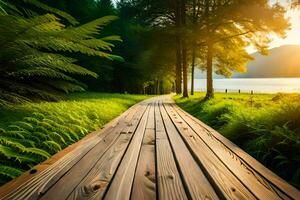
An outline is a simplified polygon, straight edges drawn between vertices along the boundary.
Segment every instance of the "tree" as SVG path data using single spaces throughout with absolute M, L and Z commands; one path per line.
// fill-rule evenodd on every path
M 110 42 L 121 39 L 117 36 L 110 36 L 99 39 L 94 38 L 94 34 L 99 34 L 99 30 L 116 18 L 115 16 L 109 16 L 101 18 L 80 26 L 67 27 L 59 21 L 58 16 L 62 17 L 70 23 L 75 24 L 77 23 L 75 19 L 69 15 L 56 9 L 47 6 L 36 1 L 31 1 L 28 10 L 20 9 L 18 3 L 13 4 L 9 1 L 1 1 L 0 25 L 0 29 L 3 30 L 0 35 L 0 42 L 1 46 L 0 53 L 1 66 L 0 81 L 0 103 L 5 104 L 9 102 L 20 102 L 38 98 L 38 99 L 57 100 L 62 92 L 66 93 L 79 90 L 84 90 L 85 86 L 81 83 L 74 79 L 74 75 L 87 75 L 96 78 L 97 74 L 85 68 L 78 65 L 76 59 L 72 58 L 73 53 L 91 56 L 97 56 L 112 60 L 116 59 L 121 60 L 120 57 L 109 53 L 113 46 Z M 31 15 L 29 9 L 32 7 L 42 8 L 45 12 L 51 12 L 54 14 L 37 14 Z
M 185 31 L 187 26 L 185 25 L 187 24 L 186 21 L 186 0 L 181 0 L 180 11 L 181 9 L 182 25 L 182 30 L 183 28 L 182 35 L 182 59 L 182 63 L 183 87 L 183 97 L 187 98 L 188 96 L 188 72 L 187 53 L 187 38 L 186 31 Z
M 201 46 L 198 46 L 197 43 L 200 39 L 201 42 L 201 38 L 199 38 L 199 34 L 197 32 L 197 27 L 199 27 L 202 25 L 200 21 L 202 20 L 201 17 L 200 15 L 199 17 L 201 6 L 202 0 L 192 0 L 191 3 L 191 25 L 191 29 L 192 35 L 191 35 L 189 43 L 191 44 L 190 47 L 192 52 L 191 59 L 191 95 L 194 95 L 194 76 L 196 64 L 197 52 L 197 48 L 199 53 L 199 48 L 201 48 Z
M 235 71 L 245 71 L 245 65 L 251 58 L 244 49 L 249 45 L 253 45 L 259 51 L 265 54 L 270 41 L 269 34 L 274 33 L 284 38 L 285 30 L 290 26 L 284 17 L 285 9 L 278 4 L 272 6 L 265 0 L 255 0 L 251 1 L 237 0 L 204 0 L 201 5 L 202 17 L 204 25 L 200 27 L 198 31 L 204 34 L 203 42 L 206 47 L 206 60 L 207 82 L 207 91 L 206 98 L 211 98 L 214 96 L 213 85 L 213 71 L 226 76 L 230 76 Z
M 174 78 L 174 69 L 175 62 L 173 58 L 175 58 L 174 49 L 174 30 L 170 31 L 168 25 L 170 22 L 170 16 L 166 17 L 169 12 L 165 1 L 152 1 L 150 5 L 148 1 L 139 0 L 141 1 L 120 1 L 117 5 L 117 11 L 120 19 L 115 23 L 124 42 L 116 48 L 117 54 L 122 56 L 126 61 L 123 63 L 118 63 L 114 65 L 115 76 L 113 81 L 118 91 L 126 92 L 143 93 L 144 91 L 151 94 L 156 93 L 170 91 L 172 86 L 170 83 Z

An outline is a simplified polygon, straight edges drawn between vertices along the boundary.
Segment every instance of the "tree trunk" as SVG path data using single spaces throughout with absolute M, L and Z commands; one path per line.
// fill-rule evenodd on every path
M 182 59 L 181 61 L 182 57 L 181 50 L 182 49 L 181 44 L 181 40 L 179 35 L 177 36 L 176 37 L 176 44 L 177 42 L 176 49 L 176 92 L 177 94 L 181 94 L 182 92 Z
M 208 43 L 207 50 L 207 88 L 206 99 L 210 99 L 214 97 L 213 82 L 213 43 L 212 45 L 209 41 Z
M 187 62 L 187 49 L 186 40 L 186 36 L 184 30 L 185 32 L 186 20 L 186 0 L 181 0 L 181 5 L 180 7 L 182 20 L 182 34 L 181 32 L 182 40 L 182 62 L 183 80 L 183 97 L 188 97 L 188 78 L 187 67 L 188 69 Z
M 188 81 L 187 64 L 187 50 L 185 42 L 186 43 L 184 40 L 183 44 L 182 53 L 182 57 L 183 65 L 182 63 L 183 73 L 183 97 L 189 97 L 188 92 Z
M 181 0 L 176 0 L 175 20 L 175 25 L 177 30 L 176 35 L 176 82 L 175 80 L 176 86 L 176 92 L 177 94 L 181 94 L 182 92 L 182 49 L 181 32 L 180 34 L 181 28 L 181 19 L 182 21 L 181 14 L 180 6 L 181 4 Z
M 194 77 L 195 65 L 196 53 L 196 49 L 194 45 L 193 44 L 192 55 L 192 62 L 191 77 L 191 95 L 194 95 Z
M 157 93 L 158 95 L 161 94 L 160 91 L 160 82 L 161 81 L 157 80 Z
M 194 78 L 195 68 L 196 52 L 196 47 L 195 43 L 193 43 L 192 46 L 192 61 L 191 78 L 191 95 L 194 95 Z M 193 20 L 192 18 L 193 26 L 196 27 L 197 25 L 197 21 L 196 4 L 196 0 L 193 0 Z M 194 42 L 195 42 L 196 41 L 191 41 Z

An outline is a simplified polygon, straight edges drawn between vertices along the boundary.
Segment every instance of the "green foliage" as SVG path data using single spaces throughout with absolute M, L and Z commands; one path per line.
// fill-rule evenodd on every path
M 177 103 L 185 110 L 214 128 L 242 148 L 279 175 L 297 187 L 300 187 L 300 174 L 299 170 L 300 162 L 300 120 L 300 106 L 299 101 L 300 95 L 295 94 L 287 95 L 288 94 L 268 95 L 233 94 L 216 94 L 216 98 L 208 101 L 200 100 L 204 97 L 204 93 L 196 93 L 196 95 L 189 99 L 183 99 L 175 97 Z
M 45 160 L 54 154 L 60 151 L 69 145 L 81 139 L 89 133 L 100 128 L 106 123 L 124 111 L 130 106 L 141 100 L 147 98 L 147 96 L 116 94 L 86 93 L 80 93 L 69 95 L 69 100 L 53 103 L 27 103 L 19 105 L 4 107 L 0 109 L 0 185 L 18 176 L 24 171 Z M 14 113 L 22 113 L 16 117 Z
M 0 34 L 0 58 L 1 62 L 0 77 L 0 105 L 11 103 L 21 103 L 33 99 L 60 100 L 59 94 L 77 91 L 84 91 L 85 85 L 74 79 L 74 75 L 82 75 L 97 78 L 97 74 L 79 65 L 77 59 L 72 58 L 73 55 L 80 54 L 90 56 L 96 56 L 107 59 L 114 60 L 122 60 L 122 58 L 110 53 L 114 46 L 110 41 L 120 41 L 119 36 L 111 36 L 101 39 L 96 37 L 105 26 L 118 17 L 112 16 L 106 16 L 82 25 L 76 26 L 71 26 L 76 24 L 76 20 L 66 13 L 50 7 L 36 0 L 4 1 L 2 0 L 0 6 L 3 11 L 0 15 L 0 29 L 3 30 Z M 23 10 L 34 11 L 32 7 L 36 7 L 44 11 L 45 14 L 33 14 L 23 13 Z M 67 20 L 71 25 L 64 23 L 59 17 Z M 32 6 L 28 9 L 26 5 Z
M 4 184 L 6 180 L 12 179 L 19 176 L 24 172 L 20 170 L 13 167 L 6 166 L 0 165 L 0 176 L 4 178 L 2 179 L 0 179 L 0 185 Z

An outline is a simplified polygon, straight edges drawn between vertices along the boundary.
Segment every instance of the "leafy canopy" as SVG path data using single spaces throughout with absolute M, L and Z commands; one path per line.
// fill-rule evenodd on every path
M 285 32 L 290 25 L 284 16 L 286 10 L 279 4 L 270 5 L 268 0 L 255 0 L 251 1 L 239 0 L 203 0 L 198 2 L 197 7 L 199 22 L 197 26 L 194 30 L 194 38 L 199 45 L 211 45 L 213 49 L 214 65 L 216 72 L 227 77 L 232 75 L 234 71 L 243 72 L 246 70 L 245 66 L 249 61 L 253 59 L 246 51 L 246 47 L 250 45 L 254 47 L 261 53 L 266 55 L 268 46 L 271 41 L 270 39 L 270 35 L 275 34 L 281 37 L 285 37 Z

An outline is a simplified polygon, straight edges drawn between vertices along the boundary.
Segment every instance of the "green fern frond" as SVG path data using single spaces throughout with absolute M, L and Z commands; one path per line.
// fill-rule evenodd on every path
M 23 139 L 25 139 L 22 133 L 22 131 L 18 131 L 14 130 L 15 131 L 5 131 L 4 134 L 5 135 L 9 137 Z
M 23 61 L 20 62 L 20 65 L 24 65 L 34 67 L 44 67 L 48 68 L 57 69 L 64 72 L 83 75 L 88 75 L 97 78 L 98 76 L 97 74 L 87 69 L 75 64 L 72 63 L 76 61 L 76 59 L 70 58 L 56 54 L 51 54 L 47 53 L 49 54 L 41 54 L 32 56 L 32 55 L 23 58 Z
M 78 125 L 74 125 L 74 127 L 83 135 L 84 135 L 89 132 L 88 131 L 87 129 L 82 127 Z
M 0 144 L 4 144 L 3 145 L 7 144 L 6 141 L 10 141 L 16 143 L 22 144 L 23 146 L 30 147 L 35 147 L 35 142 L 32 141 L 28 139 L 19 139 L 13 138 L 2 136 L 0 136 Z
M 28 154 L 32 154 L 43 157 L 43 158 L 47 159 L 51 157 L 51 155 L 45 151 L 41 149 L 35 148 L 25 148 L 25 152 L 30 153 Z
M 38 160 L 35 158 L 31 156 L 29 156 L 22 154 L 17 153 L 13 148 L 5 146 L 0 144 L 0 154 L 4 156 L 8 159 L 12 159 L 20 162 L 21 163 L 38 163 Z
M 14 178 L 18 177 L 19 176 L 24 172 L 19 169 L 12 167 L 8 166 L 0 165 L 0 175 L 2 175 L 13 179 Z
M 38 124 L 39 120 L 33 117 L 24 117 L 23 120 L 25 121 L 33 124 L 36 125 Z
M 11 15 L 13 14 L 0 15 L 0 29 L 2 30 L 0 36 L 0 45 L 3 47 L 0 51 L 0 59 L 7 62 L 2 66 L 10 66 L 3 69 L 5 73 L 0 73 L 0 104 L 5 105 L 9 102 L 25 102 L 31 99 L 42 99 L 56 101 L 60 99 L 61 92 L 84 91 L 85 87 L 79 82 L 74 79 L 71 75 L 79 75 L 90 76 L 97 78 L 97 74 L 87 69 L 76 64 L 76 60 L 60 54 L 61 52 L 72 53 L 78 53 L 90 56 L 96 56 L 112 60 L 124 61 L 121 57 L 109 53 L 114 46 L 110 41 L 120 41 L 119 36 L 109 36 L 102 39 L 96 39 L 95 36 L 99 34 L 101 29 L 106 25 L 118 17 L 112 16 L 107 16 L 77 27 L 65 27 L 58 18 L 59 16 L 70 17 L 35 0 L 20 0 L 26 3 L 30 4 L 48 11 L 54 14 L 35 15 L 27 18 L 21 15 Z
M 36 131 L 32 133 L 34 135 L 40 139 L 40 141 L 48 140 L 49 138 L 50 137 L 45 134 L 40 132 L 36 132 Z
M 103 50 L 112 51 L 112 47 L 114 47 L 114 45 L 110 43 L 106 42 L 102 40 L 96 39 L 87 39 L 89 40 L 84 40 L 80 41 L 81 44 L 90 48 L 98 50 Z
M 39 120 L 41 120 L 45 119 L 45 115 L 41 113 L 35 112 L 32 113 L 33 115 L 34 116 Z M 39 122 L 39 121 L 38 120 L 38 122 Z
M 105 26 L 118 18 L 117 16 L 106 16 L 92 21 L 83 25 L 73 28 L 73 27 L 65 29 L 65 30 L 60 33 L 61 34 L 64 36 L 70 38 L 68 37 L 73 36 L 73 38 L 80 39 L 89 39 L 93 38 L 94 35 L 98 35 L 100 30 Z
M 106 41 L 117 41 L 122 42 L 123 41 L 120 36 L 114 35 L 113 36 L 109 36 L 101 38 L 101 40 Z
M 57 143 L 53 141 L 44 141 L 43 144 L 47 146 L 49 146 L 47 147 L 55 153 L 58 152 L 62 150 L 62 147 Z
M 77 81 L 69 76 L 66 75 L 62 73 L 49 68 L 39 67 L 35 68 L 33 68 L 20 70 L 16 72 L 11 73 L 10 76 L 15 77 L 25 76 L 28 77 L 45 77 L 61 79 L 70 81 L 74 82 L 78 82 Z
M 85 91 L 85 87 L 80 85 L 71 83 L 66 81 L 58 80 L 56 81 L 51 81 L 46 83 L 49 85 L 50 85 L 55 88 L 59 90 L 61 90 L 65 92 L 65 93 L 76 92 L 81 92 Z
M 31 124 L 27 122 L 22 121 L 18 121 L 14 123 L 18 125 L 17 126 L 23 129 L 23 130 L 26 129 L 24 130 L 29 130 L 29 131 L 33 130 L 33 128 L 32 124 Z
M 24 2 L 32 5 L 38 7 L 36 8 L 40 8 L 44 10 L 55 14 L 67 20 L 72 24 L 74 25 L 78 24 L 77 20 L 70 15 L 65 12 L 59 10 L 42 3 L 36 0 L 21 0 Z
M 25 130 L 25 129 L 19 126 L 15 125 L 10 125 L 6 128 L 8 128 L 8 130 L 15 131 L 20 131 Z

